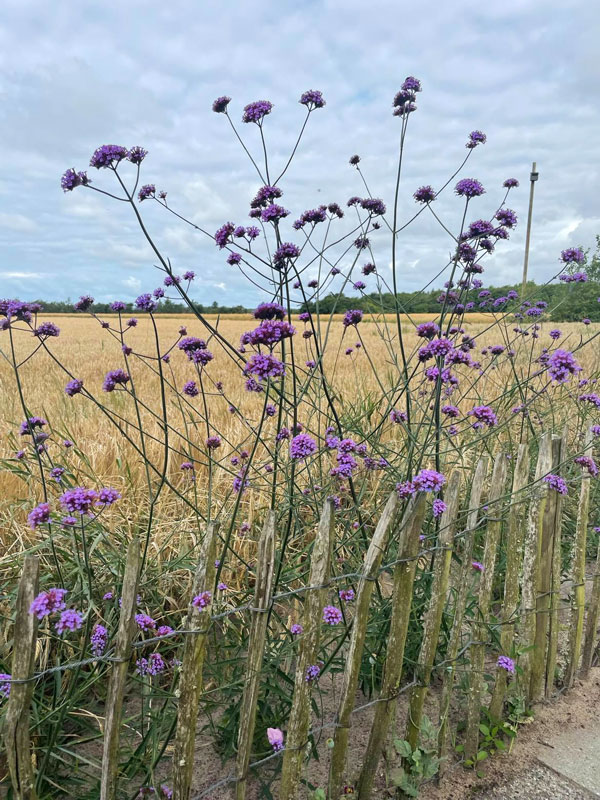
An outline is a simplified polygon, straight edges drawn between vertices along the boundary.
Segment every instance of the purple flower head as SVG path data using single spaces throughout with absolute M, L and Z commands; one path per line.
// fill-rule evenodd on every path
M 572 353 L 568 351 L 557 349 L 552 353 L 548 359 L 548 373 L 554 382 L 561 383 L 568 382 L 572 377 L 582 370 L 581 366 L 577 363 Z
M 140 189 L 138 193 L 138 197 L 139 203 L 147 199 L 155 196 L 156 189 L 154 184 L 146 184 L 148 185 L 143 185 Z
M 428 339 L 432 339 L 439 333 L 440 329 L 436 322 L 429 321 L 417 325 L 416 330 L 417 336 Z
M 304 460 L 317 451 L 317 443 L 307 434 L 301 433 L 292 438 L 290 445 L 290 457 L 295 460 Z
M 549 474 L 544 477 L 544 482 L 548 484 L 550 488 L 562 495 L 568 495 L 568 488 L 565 480 L 561 477 L 557 475 L 553 474 Z
M 472 178 L 465 178 L 458 181 L 455 187 L 455 191 L 458 196 L 466 197 L 467 199 L 471 199 L 475 197 L 480 196 L 485 192 L 485 190 L 481 183 L 477 180 Z
M 183 387 L 183 393 L 190 397 L 195 397 L 199 395 L 199 390 L 195 381 L 191 380 L 186 383 Z
M 290 628 L 290 633 L 293 635 L 299 635 L 303 633 L 303 627 L 302 625 L 298 623 L 294 623 Z
M 337 607 L 333 606 L 326 606 L 323 610 L 323 622 L 329 625 L 333 626 L 341 623 L 343 619 L 342 612 Z
M 515 178 L 507 178 L 503 183 L 503 187 L 510 189 L 511 188 L 515 188 L 519 187 L 519 181 Z
M 156 629 L 156 623 L 154 619 L 148 615 L 144 613 L 140 613 L 135 615 L 135 621 L 140 629 L 140 630 L 145 631 L 152 631 Z
M 561 251 L 561 260 L 566 264 L 575 263 L 580 264 L 584 263 L 585 259 L 585 254 L 581 248 L 569 248 Z
M 148 659 L 144 658 L 141 658 L 136 661 L 136 672 L 141 675 L 148 675 L 155 676 L 160 674 L 165 671 L 167 665 L 166 664 L 161 654 L 155 652 L 150 655 Z
M 88 489 L 81 487 L 76 487 L 66 491 L 59 497 L 59 501 L 63 508 L 71 514 L 78 514 L 82 515 L 90 512 L 94 503 L 98 498 L 97 493 L 92 489 Z
M 276 319 L 280 320 L 284 320 L 286 315 L 285 309 L 279 304 L 275 302 L 267 302 L 259 304 L 253 314 L 255 319 L 268 320 Z
M 279 728 L 273 728 L 269 727 L 267 730 L 267 737 L 270 744 L 274 752 L 278 752 L 283 749 L 284 745 L 284 736 L 282 732 Z
M 421 83 L 420 80 L 412 76 L 408 76 L 402 84 L 401 89 L 407 92 L 418 92 L 422 91 Z
M 480 144 L 484 144 L 487 140 L 487 136 L 482 132 L 478 130 L 470 132 L 466 145 L 465 145 L 467 149 L 472 149 L 476 147 Z
M 115 312 L 122 312 L 126 310 L 126 305 L 124 302 L 120 301 L 113 301 L 110 306 L 111 310 Z
M 285 320 L 262 320 L 260 325 L 255 329 L 247 332 L 242 335 L 241 340 L 242 345 L 247 344 L 272 346 L 286 338 L 289 338 L 296 334 L 296 329 Z
M 354 166 L 358 166 L 360 162 L 360 157 L 356 154 L 350 157 L 349 161 L 350 165 Z
M 261 124 L 265 116 L 271 113 L 273 105 L 270 101 L 260 100 L 249 104 L 244 107 L 242 119 L 243 123 L 252 123 Z
M 121 161 L 127 158 L 129 152 L 126 147 L 115 145 L 102 145 L 95 150 L 90 160 L 90 166 L 98 168 L 113 168 Z
M 494 229 L 493 224 L 486 220 L 479 219 L 470 224 L 466 234 L 467 238 L 471 238 L 490 234 Z
M 415 488 L 420 491 L 431 491 L 438 492 L 447 480 L 443 474 L 431 469 L 423 469 L 411 480 Z
M 366 263 L 362 268 L 362 271 L 363 275 L 367 276 L 375 272 L 376 272 L 376 268 L 374 264 L 370 263 Z
M 386 213 L 386 207 L 382 200 L 377 198 L 366 198 L 361 201 L 361 207 L 375 216 L 382 215 Z
M 370 244 L 368 237 L 364 236 L 359 236 L 354 242 L 354 246 L 359 250 L 361 250 L 369 248 Z
M 396 424 L 402 423 L 407 421 L 408 419 L 407 413 L 403 411 L 395 409 L 392 409 L 389 416 L 390 421 Z
M 291 260 L 296 258 L 301 254 L 299 249 L 294 243 L 282 243 L 275 252 L 273 258 L 273 265 L 276 269 L 281 270 L 287 266 Z
M 598 467 L 592 457 L 583 455 L 574 459 L 574 462 L 584 469 L 593 477 L 597 477 L 599 472 Z
M 472 560 L 471 565 L 471 566 L 475 571 L 482 572 L 484 571 L 484 566 L 481 562 L 473 561 Z
M 497 416 L 491 407 L 483 405 L 475 407 L 468 413 L 476 418 L 476 422 L 474 425 L 482 426 L 484 424 L 490 427 L 497 425 L 498 421 Z
M 321 672 L 321 668 L 319 664 L 311 665 L 306 669 L 305 677 L 305 681 L 309 683 L 316 681 L 319 677 Z
M 193 606 L 201 610 L 207 608 L 211 604 L 212 596 L 211 592 L 207 591 L 203 591 L 198 595 L 193 598 L 192 603 Z
M 231 238 L 235 229 L 235 225 L 231 222 L 227 222 L 217 230 L 214 237 L 216 245 L 222 250 L 231 240 Z
M 554 341 L 562 337 L 562 332 L 558 329 L 554 329 L 549 332 L 550 339 L 551 337 Z
M 500 655 L 497 660 L 497 667 L 504 669 L 507 673 L 511 674 L 515 674 L 515 662 L 509 656 Z
M 107 629 L 102 625 L 98 623 L 94 627 L 90 639 L 90 648 L 93 654 L 98 657 L 105 652 L 108 636 Z
M 50 510 L 49 503 L 43 502 L 29 512 L 28 517 L 29 526 L 34 530 L 40 525 L 50 521 Z
M 121 498 L 121 494 L 113 488 L 109 487 L 104 487 L 100 489 L 97 495 L 96 505 L 108 506 L 112 505 Z
M 309 111 L 311 111 L 317 108 L 321 108 L 325 106 L 326 102 L 322 96 L 322 92 L 318 90 L 307 90 L 301 96 L 299 102 L 307 107 Z
M 425 185 L 416 190 L 413 196 L 416 202 L 425 203 L 429 203 L 435 200 L 436 194 L 434 190 L 430 185 Z
M 90 309 L 94 302 L 94 298 L 88 295 L 80 296 L 79 302 L 78 300 L 74 305 L 74 310 L 84 312 Z
M 52 588 L 37 595 L 30 606 L 29 613 L 33 614 L 40 620 L 45 617 L 64 609 L 66 605 L 64 601 L 67 590 L 60 588 Z
M 221 446 L 221 440 L 219 436 L 216 435 L 207 437 L 206 441 L 206 445 L 209 450 L 215 450 Z
M 81 392 L 83 387 L 83 380 L 73 379 L 67 383 L 64 390 L 67 395 L 71 397 Z
M 62 477 L 65 471 L 65 468 L 57 466 L 50 470 L 50 476 L 59 483 L 60 483 Z
M 129 382 L 130 378 L 128 374 L 123 369 L 116 369 L 108 372 L 105 376 L 103 384 L 103 390 L 106 392 L 112 392 L 118 384 L 123 386 Z
M 359 309 L 351 309 L 346 312 L 344 316 L 343 322 L 344 328 L 348 328 L 350 326 L 355 326 L 362 321 L 363 317 L 363 311 Z
M 61 635 L 67 631 L 74 631 L 79 629 L 82 627 L 83 619 L 83 614 L 75 609 L 67 609 L 62 612 L 58 621 L 55 626 L 56 631 Z
M 437 518 L 441 517 L 444 512 L 447 508 L 447 505 L 443 501 L 439 499 L 434 499 L 432 506 L 433 517 Z
M 226 96 L 222 96 L 213 101 L 212 108 L 213 112 L 218 113 L 226 113 L 228 105 L 231 101 L 231 98 Z
M 141 311 L 152 312 L 157 308 L 157 302 L 153 299 L 151 294 L 146 293 L 139 296 L 135 301 L 135 305 L 137 309 Z
M 516 213 L 512 210 L 508 208 L 502 208 L 497 212 L 495 217 L 500 223 L 506 227 L 511 228 L 515 227 L 517 223 L 517 218 Z
M 416 488 L 413 482 L 409 481 L 404 482 L 396 484 L 396 491 L 400 498 L 404 499 L 411 496 L 415 494 Z
M 71 168 L 64 173 L 61 178 L 61 187 L 64 192 L 71 191 L 79 186 L 87 186 L 91 181 L 83 170 L 78 172 Z
M 10 696 L 11 680 L 11 675 L 6 673 L 0 673 L 0 697 L 6 699 Z
M 279 378 L 285 376 L 285 366 L 281 361 L 271 354 L 255 353 L 251 357 L 244 368 L 245 375 L 255 375 L 261 382 L 270 378 Z
M 343 589 L 338 592 L 339 598 L 345 602 L 350 602 L 354 601 L 355 597 L 355 593 L 353 589 L 349 588 L 350 589 Z
M 261 218 L 263 222 L 276 222 L 279 220 L 288 216 L 290 212 L 283 207 L 275 203 L 271 203 L 261 211 Z
M 136 165 L 140 165 L 149 152 L 140 146 L 133 146 L 129 151 L 127 156 L 127 160 Z

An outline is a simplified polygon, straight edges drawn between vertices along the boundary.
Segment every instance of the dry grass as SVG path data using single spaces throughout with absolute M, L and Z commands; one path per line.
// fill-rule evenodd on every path
M 20 368 L 24 395 L 30 413 L 45 417 L 50 423 L 56 445 L 49 449 L 55 463 L 67 465 L 82 483 L 101 482 L 126 488 L 127 504 L 122 507 L 133 519 L 147 496 L 144 462 L 118 433 L 103 411 L 82 396 L 68 398 L 63 391 L 69 377 L 42 350 Z M 387 325 L 381 320 L 360 325 L 363 348 L 346 357 L 344 350 L 358 341 L 355 329 L 344 330 L 339 316 L 331 324 L 325 364 L 341 410 L 353 408 L 369 397 L 376 408 L 383 392 L 397 381 L 397 369 L 384 340 Z M 83 315 L 43 315 L 56 320 L 61 329 L 61 336 L 48 342 L 51 350 L 72 375 L 84 380 L 85 387 L 112 411 L 131 421 L 135 419 L 131 399 L 118 391 L 108 395 L 100 390 L 105 372 L 124 366 L 119 341 L 100 328 L 99 321 Z M 210 346 L 216 356 L 206 369 L 207 400 L 213 425 L 225 442 L 218 454 L 230 471 L 223 471 L 214 488 L 224 494 L 230 490 L 232 469 L 227 458 L 252 442 L 247 425 L 257 426 L 262 415 L 263 396 L 246 392 L 238 367 L 214 339 Z M 187 430 L 187 440 L 172 434 L 168 474 L 174 485 L 181 486 L 185 480 L 179 468 L 183 460 L 205 461 L 204 441 L 207 434 L 205 423 L 193 419 L 192 406 L 200 408 L 201 398 L 195 398 L 187 409 L 182 409 L 174 391 L 168 397 L 170 422 L 174 430 Z M 14 547 L 21 535 L 29 536 L 24 520 L 26 508 L 40 501 L 37 484 L 5 470 L 0 472 L 0 510 L 11 508 L 10 544 Z M 3 359 L 0 363 L 0 457 L 11 457 L 18 445 L 18 424 L 24 418 L 10 365 Z M 130 364 L 136 390 L 149 410 L 141 411 L 144 432 L 161 437 L 156 415 L 160 413 L 159 382 L 153 369 L 134 358 Z M 513 379 L 507 362 L 476 381 L 463 399 L 463 407 L 481 397 L 498 398 Z M 189 335 L 206 336 L 202 324 L 190 315 L 161 315 L 157 319 L 163 353 L 176 343 L 180 326 L 185 325 Z M 152 357 L 156 354 L 151 321 L 143 316 L 137 327 L 127 331 L 126 340 L 135 352 Z M 471 335 L 479 335 L 478 348 L 503 341 L 498 327 L 487 331 L 492 317 L 475 313 L 465 326 Z M 193 365 L 176 349 L 165 373 L 176 388 L 195 377 Z M 248 316 L 236 315 L 221 317 L 216 324 L 222 334 L 235 344 L 252 323 Z M 186 510 L 171 500 L 165 506 L 156 526 L 168 531 L 174 517 L 186 519 Z M 575 323 L 560 325 L 571 348 L 594 331 Z M 310 341 L 296 337 L 296 363 L 301 365 L 314 356 Z M 15 337 L 19 359 L 26 359 L 36 341 L 27 332 Z M 315 405 L 322 405 L 322 398 L 313 394 L 310 403 L 299 406 L 299 419 L 310 427 Z M 598 370 L 598 354 L 590 347 L 578 356 L 588 375 Z M 410 352 L 422 344 L 409 323 L 405 327 L 406 346 Z M 533 357 L 550 341 L 546 333 L 554 325 L 543 323 Z M 247 515 L 252 518 L 254 508 L 261 505 L 261 498 L 253 491 L 245 502 Z M 149 442 L 149 455 L 158 465 L 161 460 L 161 444 Z M 199 470 L 196 490 L 201 497 L 207 493 L 205 473 Z M 77 449 L 67 454 L 59 444 L 64 437 L 76 441 Z M 530 352 L 529 343 L 516 360 L 523 369 Z M 209 384 L 222 380 L 225 397 Z M 275 435 L 276 419 L 268 420 L 270 435 Z M 0 342 L 6 352 L 9 343 L 6 332 Z M 127 423 L 123 427 L 136 439 L 136 431 Z M 431 319 L 431 315 L 415 315 L 415 321 Z M 240 411 L 231 415 L 230 403 Z M 490 357 L 479 357 L 485 366 Z M 115 326 L 115 317 L 105 316 Z M 23 507 L 15 516 L 15 505 Z M 423 420 L 429 411 L 422 409 Z

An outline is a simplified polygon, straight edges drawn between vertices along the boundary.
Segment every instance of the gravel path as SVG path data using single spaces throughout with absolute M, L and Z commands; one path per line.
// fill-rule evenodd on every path
M 542 765 L 537 765 L 503 785 L 472 796 L 478 800 L 589 800 L 600 796 L 588 792 L 576 786 Z

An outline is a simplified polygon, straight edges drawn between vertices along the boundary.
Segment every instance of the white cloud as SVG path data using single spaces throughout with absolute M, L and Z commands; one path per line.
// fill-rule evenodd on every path
M 145 145 L 150 152 L 141 179 L 167 191 L 171 207 L 212 234 L 225 220 L 248 224 L 248 202 L 261 183 L 224 118 L 211 112 L 211 101 L 220 94 L 232 95 L 231 114 L 257 163 L 262 165 L 262 148 L 256 127 L 238 123 L 244 103 L 264 97 L 276 104 L 264 127 L 271 156 L 270 179 L 287 160 L 304 114 L 296 99 L 305 88 L 322 88 L 328 105 L 313 115 L 296 159 L 282 183 L 292 220 L 305 209 L 365 192 L 359 176 L 346 162 L 357 151 L 372 193 L 392 204 L 399 123 L 390 114 L 391 98 L 407 73 L 422 78 L 424 90 L 409 126 L 399 216 L 406 220 L 415 210 L 411 192 L 424 183 L 440 186 L 463 157 L 466 134 L 477 127 L 488 133 L 488 144 L 474 152 L 466 174 L 481 178 L 488 192 L 472 210 L 477 217 L 493 213 L 503 179 L 514 174 L 523 184 L 510 200 L 522 222 L 509 243 L 499 246 L 489 273 L 491 281 L 517 279 L 521 269 L 530 164 L 537 160 L 541 178 L 536 188 L 530 274 L 544 280 L 562 248 L 577 244 L 591 246 L 600 227 L 597 212 L 597 132 L 600 122 L 598 97 L 600 17 L 586 0 L 548 4 L 540 0 L 507 0 L 499 6 L 425 0 L 418 8 L 389 0 L 371 0 L 368 13 L 360 0 L 310 0 L 302 5 L 288 0 L 258 6 L 237 0 L 199 5 L 191 0 L 149 4 L 148 14 L 113 0 L 106 0 L 100 16 L 88 5 L 6 1 L 0 32 L 0 136 L 6 158 L 0 184 L 4 210 L 0 215 L 2 261 L 14 265 L 19 275 L 42 275 L 35 285 L 14 277 L 6 289 L 27 297 L 42 293 L 46 268 L 59 276 L 46 290 L 54 297 L 86 292 L 107 297 L 119 286 L 133 294 L 157 286 L 156 257 L 139 229 L 131 206 L 81 188 L 63 195 L 58 182 L 65 167 L 85 169 L 92 151 L 103 142 Z M 136 204 L 153 236 L 177 273 L 194 268 L 203 303 L 217 290 L 231 303 L 252 304 L 260 293 L 230 266 L 210 240 L 151 203 Z M 425 213 L 399 238 L 400 288 L 417 290 L 437 273 L 447 258 L 451 240 Z M 442 219 L 453 229 L 460 223 L 461 205 L 449 190 L 435 205 Z M 87 169 L 95 188 L 122 192 L 110 171 Z M 389 241 L 375 252 L 387 276 Z M 410 36 L 397 37 L 411 11 Z M 135 171 L 126 164 L 122 170 L 130 187 Z M 284 225 L 286 238 L 297 241 L 295 231 Z M 569 57 L 556 58 L 569 41 Z M 334 230 L 345 232 L 349 214 Z

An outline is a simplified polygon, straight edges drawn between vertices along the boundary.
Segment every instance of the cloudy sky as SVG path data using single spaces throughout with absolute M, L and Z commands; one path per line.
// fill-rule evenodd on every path
M 264 97 L 275 105 L 264 125 L 273 167 L 284 164 L 304 116 L 297 98 L 308 88 L 321 89 L 328 105 L 313 114 L 298 156 L 281 184 L 292 221 L 302 210 L 362 193 L 362 185 L 347 159 L 357 152 L 373 195 L 391 204 L 400 122 L 391 115 L 391 100 L 406 75 L 416 75 L 424 84 L 417 111 L 410 120 L 399 213 L 404 220 L 414 211 L 413 191 L 422 184 L 441 185 L 461 162 L 468 132 L 479 128 L 488 135 L 488 144 L 475 150 L 463 175 L 480 179 L 488 191 L 472 210 L 475 217 L 490 215 L 501 198 L 501 181 L 514 175 L 522 185 L 509 200 L 522 222 L 511 240 L 498 249 L 486 272 L 490 284 L 518 280 L 521 271 L 531 161 L 538 163 L 530 275 L 541 281 L 553 274 L 560 250 L 570 245 L 591 246 L 600 228 L 598 149 L 600 64 L 597 54 L 600 14 L 588 0 L 506 0 L 502 3 L 329 0 L 220 0 L 127 0 L 85 1 L 4 0 L 0 14 L 1 169 L 0 174 L 0 296 L 59 299 L 90 293 L 100 300 L 130 299 L 160 283 L 150 254 L 128 206 L 82 188 L 64 195 L 58 182 L 66 167 L 86 168 L 92 151 L 100 144 L 142 145 L 149 150 L 141 179 L 167 191 L 172 207 L 213 233 L 224 221 L 247 222 L 248 202 L 261 184 L 223 116 L 212 113 L 210 104 L 217 95 L 231 95 L 231 117 L 238 123 L 244 104 Z M 254 304 L 261 293 L 233 269 L 210 240 L 166 214 L 153 202 L 141 205 L 153 237 L 177 273 L 192 269 L 199 275 L 193 295 L 202 302 Z M 400 289 L 417 290 L 445 264 L 451 243 L 430 215 L 423 215 L 399 240 Z M 463 204 L 448 191 L 437 207 L 447 226 L 457 227 Z M 256 126 L 238 124 L 250 150 L 260 157 L 260 140 Z M 376 245 L 379 272 L 389 276 L 389 242 Z M 89 170 L 95 186 L 113 191 L 112 174 Z M 288 226 L 286 238 L 299 236 Z

